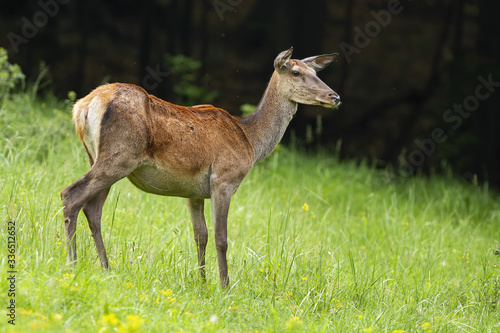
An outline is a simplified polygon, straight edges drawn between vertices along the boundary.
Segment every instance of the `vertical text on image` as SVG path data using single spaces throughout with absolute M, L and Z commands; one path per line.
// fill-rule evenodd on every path
M 7 254 L 7 263 L 8 267 L 7 271 L 8 289 L 7 295 L 8 297 L 7 311 L 8 323 L 15 326 L 16 312 L 16 276 L 17 272 L 16 267 L 16 225 L 15 221 L 9 221 L 7 224 Z

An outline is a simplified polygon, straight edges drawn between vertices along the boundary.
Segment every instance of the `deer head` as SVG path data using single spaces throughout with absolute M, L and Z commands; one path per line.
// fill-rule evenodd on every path
M 327 108 L 336 108 L 341 104 L 339 95 L 324 83 L 316 74 L 316 73 L 324 68 L 336 58 L 337 53 L 309 57 L 301 60 L 291 59 L 293 47 L 288 50 L 281 52 L 274 61 L 274 66 L 279 78 L 279 82 L 280 90 L 287 92 L 289 99 L 293 102 L 310 105 L 320 105 Z

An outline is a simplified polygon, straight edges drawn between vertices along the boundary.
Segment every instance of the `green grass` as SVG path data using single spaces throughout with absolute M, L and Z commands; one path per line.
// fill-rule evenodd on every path
M 207 252 L 207 283 L 203 285 L 197 270 L 195 245 L 184 199 L 155 196 L 140 192 L 125 179 L 113 186 L 104 209 L 103 234 L 111 265 L 111 273 L 106 274 L 101 270 L 85 216 L 81 213 L 77 230 L 78 266 L 71 272 L 65 264 L 63 222 L 59 192 L 84 174 L 89 168 L 83 147 L 77 140 L 70 117 L 70 104 L 50 99 L 32 102 L 28 95 L 16 95 L 2 103 L 0 110 L 0 209 L 2 221 L 1 291 L 4 313 L 8 304 L 7 221 L 17 221 L 16 326 L 9 325 L 5 314 L 0 322 L 0 331 L 15 332 L 94 332 L 179 332 L 395 332 L 500 332 L 500 274 L 499 270 L 500 214 L 499 196 L 484 187 L 465 184 L 450 177 L 399 179 L 366 165 L 342 162 L 325 153 L 313 156 L 282 149 L 255 167 L 233 198 L 228 222 L 230 291 L 220 291 L 209 205 L 205 205 L 210 238 Z

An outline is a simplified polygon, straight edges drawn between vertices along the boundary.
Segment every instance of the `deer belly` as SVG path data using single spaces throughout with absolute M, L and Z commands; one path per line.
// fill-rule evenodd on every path
M 135 186 L 144 191 L 149 193 L 166 196 L 174 196 L 190 198 L 210 198 L 210 187 L 208 170 L 194 175 L 183 175 L 170 170 L 148 165 L 143 165 L 134 170 L 128 177 L 128 178 Z

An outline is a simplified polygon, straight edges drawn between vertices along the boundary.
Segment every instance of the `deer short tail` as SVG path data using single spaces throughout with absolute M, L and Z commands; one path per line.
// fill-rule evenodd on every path
M 85 103 L 85 99 L 79 99 L 75 104 L 72 111 L 73 117 L 73 121 L 75 125 L 76 132 L 81 142 L 82 140 L 83 143 L 84 137 L 85 125 L 87 116 L 88 108 L 88 103 Z
M 89 156 L 92 165 L 96 158 L 97 158 L 99 145 L 102 119 L 111 101 L 115 94 L 116 88 L 112 85 L 107 85 L 103 86 L 100 86 L 85 97 L 79 100 L 74 104 L 72 112 L 74 122 L 77 135 L 82 142 Z

